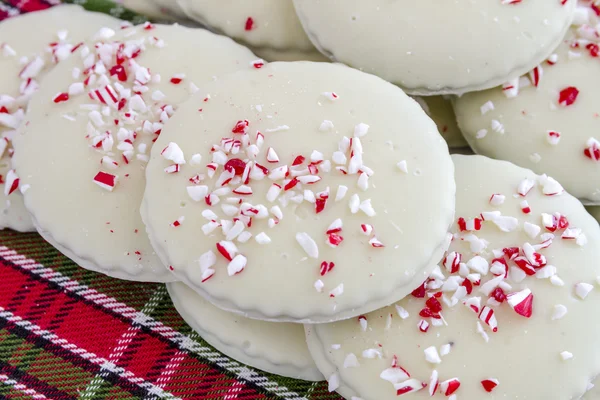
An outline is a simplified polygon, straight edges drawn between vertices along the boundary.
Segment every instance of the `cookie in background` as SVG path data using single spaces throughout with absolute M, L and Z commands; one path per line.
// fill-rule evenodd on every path
M 255 68 L 250 63 L 256 58 L 249 50 L 229 39 L 201 29 L 186 28 L 178 25 L 156 25 L 148 24 L 119 31 L 104 31 L 104 36 L 83 45 L 66 61 L 53 70 L 32 99 L 26 116 L 27 126 L 15 136 L 14 166 L 27 190 L 24 194 L 26 207 L 31 213 L 40 234 L 49 242 L 81 266 L 116 278 L 154 282 L 171 281 L 175 279 L 162 264 L 149 243 L 139 212 L 145 184 L 145 169 L 152 146 L 165 124 L 176 112 L 179 105 L 197 91 L 199 86 L 216 76 L 241 69 Z
M 94 35 L 100 33 L 102 28 L 118 30 L 124 22 L 104 14 L 85 11 L 82 7 L 74 5 L 62 5 L 43 11 L 26 14 L 8 19 L 0 24 L 0 67 L 0 136 L 0 229 L 8 228 L 23 232 L 36 231 L 31 218 L 24 205 L 20 190 L 27 190 L 27 186 L 20 187 L 18 177 L 13 169 L 11 160 L 13 152 L 12 140 L 24 117 L 30 98 L 38 89 L 45 75 L 57 64 L 68 58 L 76 47 Z
M 367 1 L 353 0 L 294 0 L 296 11 L 308 35 L 316 47 L 329 58 L 383 78 L 404 88 L 407 93 L 415 95 L 458 94 L 494 87 L 527 72 L 547 58 L 561 41 L 573 18 L 576 0 L 555 1 L 541 0 L 516 1 L 458 0 L 447 2 L 402 0 L 398 1 L 378 0 Z
M 268 61 L 297 61 L 301 60 L 316 61 L 329 61 L 313 47 L 304 31 L 296 14 L 291 0 L 221 0 L 216 4 L 214 0 L 178 0 L 178 4 L 189 18 L 198 22 L 210 29 L 228 36 L 241 43 L 251 48 L 254 53 Z
M 600 40 L 595 27 L 600 23 L 600 17 L 596 13 L 593 2 L 580 1 L 573 26 L 566 38 L 550 57 L 523 77 L 517 78 L 500 87 L 485 91 L 470 93 L 456 99 L 455 109 L 460 129 L 475 152 L 492 158 L 506 160 L 541 174 L 545 173 L 554 177 L 573 195 L 579 198 L 585 204 L 600 205 L 600 89 L 600 73 L 598 54 Z

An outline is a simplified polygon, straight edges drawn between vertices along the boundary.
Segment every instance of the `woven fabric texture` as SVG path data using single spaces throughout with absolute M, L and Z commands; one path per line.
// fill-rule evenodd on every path
M 205 399 L 284 399 L 339 400 L 339 396 L 328 392 L 326 382 L 313 383 L 295 380 L 265 373 L 243 365 L 216 351 L 186 325 L 174 308 L 163 284 L 143 284 L 113 279 L 81 268 L 52 247 L 36 234 L 21 234 L 6 230 L 0 232 L 0 399 L 156 399 L 160 398 Z M 18 14 L 45 9 L 61 2 L 57 0 L 0 0 L 0 21 Z M 108 0 L 74 0 L 64 2 L 80 4 L 90 10 L 103 12 L 138 23 L 146 19 Z

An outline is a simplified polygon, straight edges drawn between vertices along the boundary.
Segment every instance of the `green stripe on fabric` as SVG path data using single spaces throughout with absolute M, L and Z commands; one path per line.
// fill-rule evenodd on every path
M 63 3 L 78 4 L 90 11 L 102 12 L 124 20 L 130 21 L 135 24 L 142 23 L 148 21 L 148 18 L 134 12 L 110 0 L 64 0 Z
M 57 388 L 75 397 L 79 396 L 79 390 L 94 376 L 72 364 L 68 361 L 47 352 L 43 349 L 32 344 L 3 329 L 0 332 L 0 360 L 20 369 L 28 374 L 49 385 Z

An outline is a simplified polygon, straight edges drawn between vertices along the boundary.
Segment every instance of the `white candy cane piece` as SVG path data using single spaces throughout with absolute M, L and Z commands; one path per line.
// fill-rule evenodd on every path
M 162 150 L 161 154 L 166 160 L 170 160 L 176 164 L 186 164 L 185 158 L 183 152 L 179 146 L 175 142 L 171 142 Z
M 594 288 L 594 286 L 590 284 L 586 283 L 577 283 L 574 288 L 575 292 L 575 293 L 580 299 L 584 300 L 588 295 Z
M 227 270 L 229 276 L 232 276 L 237 274 L 243 271 L 243 270 L 246 266 L 247 262 L 247 258 L 245 256 L 241 255 L 237 255 L 228 265 Z
M 296 234 L 296 239 L 297 241 L 309 257 L 314 258 L 318 258 L 319 252 L 318 247 L 315 241 L 311 238 L 309 234 L 305 232 L 300 232 Z

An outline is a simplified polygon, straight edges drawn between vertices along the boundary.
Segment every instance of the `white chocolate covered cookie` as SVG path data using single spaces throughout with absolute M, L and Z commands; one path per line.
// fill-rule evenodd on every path
M 347 399 L 358 397 L 364 400 L 444 398 L 450 397 L 466 400 L 499 399 L 579 399 L 600 371 L 600 326 L 595 320 L 600 302 L 600 291 L 595 288 L 596 278 L 600 273 L 600 228 L 578 200 L 565 192 L 556 180 L 504 162 L 478 156 L 453 156 L 456 172 L 457 197 L 456 208 L 457 221 L 452 228 L 454 239 L 444 259 L 427 280 L 410 295 L 394 305 L 359 317 L 331 324 L 305 326 L 309 348 L 321 372 L 328 378 L 330 389 L 337 390 Z
M 32 98 L 26 118 L 27 124 L 15 137 L 14 165 L 27 189 L 24 193 L 26 206 L 31 213 L 39 232 L 50 242 L 83 267 L 123 279 L 146 281 L 169 281 L 174 279 L 156 256 L 145 233 L 139 210 L 145 183 L 144 173 L 152 145 L 160 133 L 163 125 L 174 113 L 179 105 L 197 90 L 197 86 L 214 76 L 249 67 L 254 56 L 245 48 L 228 39 L 203 30 L 172 26 L 146 24 L 118 32 L 105 30 L 102 38 L 83 46 L 51 72 L 37 94 Z
M 267 64 L 259 69 L 242 71 L 203 86 L 198 96 L 186 103 L 165 127 L 154 148 L 147 172 L 147 183 L 142 214 L 155 250 L 178 278 L 219 307 L 259 320 L 326 322 L 350 317 L 390 304 L 406 295 L 427 276 L 448 245 L 446 232 L 453 219 L 454 191 L 453 168 L 446 145 L 433 123 L 415 102 L 398 88 L 378 78 L 338 64 L 295 62 Z
M 447 143 L 450 148 L 461 148 L 468 147 L 468 145 L 457 125 L 456 118 L 452 105 L 451 99 L 446 96 L 430 96 L 428 97 L 414 97 L 417 102 L 421 105 L 424 110 L 436 124 L 440 133 Z
M 264 58 L 271 61 L 287 61 L 302 60 L 321 61 L 323 58 L 313 46 L 304 31 L 300 22 L 297 17 L 291 0 L 222 0 L 218 2 L 211 0 L 178 0 L 179 4 L 189 17 L 216 31 L 224 34 L 252 48 L 255 53 Z
M 224 311 L 214 306 L 198 294 L 184 284 L 179 282 L 167 284 L 167 288 L 175 307 L 184 320 L 207 342 L 221 352 L 230 357 L 247 365 L 272 373 L 293 378 L 314 381 L 323 380 L 323 376 L 319 371 L 313 361 L 307 347 L 303 328 L 301 324 L 267 322 L 250 319 Z
M 25 207 L 19 189 L 19 182 L 11 167 L 12 147 L 12 139 L 22 119 L 30 97 L 37 90 L 40 81 L 47 72 L 59 62 L 69 57 L 73 48 L 82 41 L 87 39 L 104 27 L 115 29 L 123 22 L 104 14 L 88 12 L 79 6 L 65 5 L 12 18 L 0 23 L 0 193 L 0 229 L 9 228 L 23 232 L 36 230 Z
M 532 71 L 529 75 L 488 91 L 469 93 L 457 99 L 455 107 L 459 125 L 470 145 L 477 153 L 498 159 L 504 159 L 537 172 L 551 175 L 561 182 L 569 192 L 585 203 L 600 205 L 600 64 L 599 54 L 600 37 L 594 26 L 600 23 L 600 19 L 591 8 L 583 1 L 577 11 L 576 25 L 566 40 L 548 60 Z
M 376 0 L 367 1 L 353 0 L 294 0 L 296 11 L 314 45 L 332 59 L 377 75 L 404 88 L 408 93 L 418 95 L 457 94 L 494 87 L 509 79 L 527 72 L 546 58 L 561 41 L 571 22 L 576 0 L 456 0 L 452 1 Z

